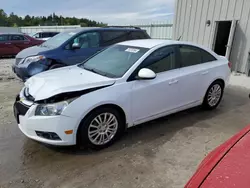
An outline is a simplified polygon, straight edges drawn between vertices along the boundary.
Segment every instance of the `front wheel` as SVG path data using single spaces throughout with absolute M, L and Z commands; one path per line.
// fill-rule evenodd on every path
M 219 81 L 215 81 L 215 82 L 211 84 L 207 91 L 206 95 L 205 95 L 203 103 L 203 107 L 209 110 L 215 109 L 220 103 L 223 96 L 224 91 L 224 87 L 223 83 Z
M 125 124 L 124 120 L 121 116 L 118 111 L 112 108 L 101 108 L 94 111 L 84 119 L 80 126 L 80 128 L 78 132 L 78 141 L 80 141 L 80 145 L 89 147 L 93 149 L 102 149 L 107 147 L 111 145 L 116 140 L 121 136 L 124 130 Z

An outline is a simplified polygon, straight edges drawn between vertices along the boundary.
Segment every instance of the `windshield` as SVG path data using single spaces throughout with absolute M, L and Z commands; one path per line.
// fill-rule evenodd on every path
M 141 57 L 149 50 L 146 48 L 135 47 L 120 45 L 115 45 L 111 47 L 110 47 L 96 55 L 91 58 L 82 64 L 79 65 L 80 67 L 85 69 L 108 77 L 117 78 L 122 77 L 131 66 Z
M 50 48 L 54 48 L 58 47 L 68 40 L 69 39 L 74 35 L 77 33 L 71 32 L 62 32 L 64 33 L 60 33 L 49 39 L 42 44 L 41 45 L 41 46 Z

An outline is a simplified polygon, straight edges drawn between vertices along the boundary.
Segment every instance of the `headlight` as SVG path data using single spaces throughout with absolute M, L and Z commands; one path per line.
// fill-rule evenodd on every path
M 61 115 L 61 114 L 72 101 L 76 99 L 75 98 L 73 99 L 72 99 L 56 103 L 52 104 L 42 104 L 37 106 L 35 113 L 36 116 L 56 116 Z
M 41 56 L 34 56 L 28 57 L 21 63 L 24 64 L 33 62 L 37 62 L 37 61 L 45 59 L 45 56 L 39 55 Z

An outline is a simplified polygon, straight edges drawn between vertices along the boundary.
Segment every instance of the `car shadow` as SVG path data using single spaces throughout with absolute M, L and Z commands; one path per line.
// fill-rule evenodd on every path
M 62 147 L 46 145 L 41 145 L 48 149 L 59 153 L 71 155 L 87 155 L 107 153 L 122 150 L 128 147 L 133 147 L 139 144 L 146 144 L 155 142 L 160 145 L 162 145 L 155 140 L 161 140 L 161 142 L 166 142 L 172 138 L 177 132 L 185 128 L 197 126 L 198 127 L 204 127 L 208 126 L 207 124 L 199 123 L 200 122 L 214 118 L 237 108 L 246 104 L 250 102 L 249 97 L 249 92 L 245 89 L 234 87 L 229 87 L 225 92 L 224 97 L 218 109 L 212 111 L 208 111 L 204 110 L 200 107 L 197 107 L 183 111 L 142 124 L 128 129 L 120 140 L 116 141 L 113 145 L 108 148 L 98 151 L 94 151 L 89 149 L 81 148 L 77 146 Z

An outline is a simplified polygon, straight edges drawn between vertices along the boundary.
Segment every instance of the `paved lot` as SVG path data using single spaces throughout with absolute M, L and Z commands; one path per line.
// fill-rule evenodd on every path
M 197 166 L 206 154 L 244 127 L 250 122 L 250 108 L 248 95 L 248 91 L 239 87 L 232 86 L 227 89 L 221 105 L 217 110 L 210 112 L 197 108 L 166 117 L 152 122 L 129 129 L 125 135 L 121 140 L 111 147 L 102 151 L 98 152 L 79 150 L 73 147 L 61 148 L 57 148 L 46 146 L 28 139 L 18 130 L 17 126 L 12 113 L 12 106 L 15 96 L 19 91 L 23 84 L 16 79 L 9 69 L 13 59 L 0 59 L 0 66 L 0 174 L 0 188 L 8 187 L 19 188 L 26 187 L 36 188 L 44 187 L 48 188 L 55 187 L 76 187 L 125 188 L 158 187 L 163 188 L 182 187 L 196 170 Z

